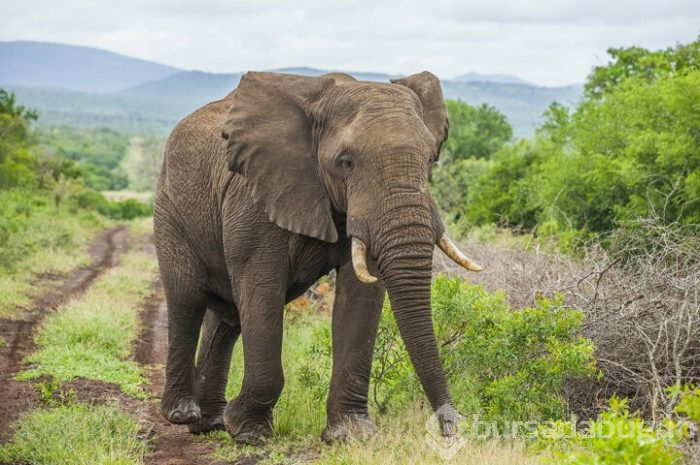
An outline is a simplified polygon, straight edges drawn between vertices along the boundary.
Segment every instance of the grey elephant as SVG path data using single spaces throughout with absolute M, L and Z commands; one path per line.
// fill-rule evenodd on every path
M 236 441 L 256 443 L 272 433 L 272 412 L 285 384 L 282 365 L 283 307 L 332 270 L 338 271 L 332 319 L 333 368 L 327 404 L 327 424 L 322 437 L 328 442 L 352 434 L 372 434 L 376 431 L 367 411 L 367 395 L 375 339 L 386 289 L 405 346 L 433 410 L 439 410 L 443 435 L 453 433 L 455 416 L 433 329 L 430 296 L 432 257 L 436 243 L 451 258 L 473 272 L 481 268 L 457 250 L 447 237 L 428 189 L 429 170 L 447 136 L 448 120 L 439 80 L 428 71 L 388 83 L 362 82 L 342 73 L 311 77 L 250 71 L 243 76 L 237 88 L 223 99 L 204 106 L 177 124 L 168 141 L 155 201 L 154 225 L 158 259 L 167 301 L 169 344 L 161 412 L 171 423 L 186 424 L 195 433 L 225 428 Z M 240 334 L 243 340 L 244 364 L 243 384 L 239 396 L 227 404 L 224 397 L 232 350 Z M 201 347 L 194 363 L 202 326 Z

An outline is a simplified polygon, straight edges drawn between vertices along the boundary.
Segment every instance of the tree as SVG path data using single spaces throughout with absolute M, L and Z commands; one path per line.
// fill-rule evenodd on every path
M 37 113 L 16 103 L 14 94 L 8 92 L 0 88 L 0 188 L 4 188 L 35 183 L 34 168 L 35 158 L 29 150 L 31 144 L 29 128 L 31 123 L 38 118 Z
M 505 116 L 495 108 L 487 104 L 482 104 L 478 106 L 472 106 L 461 101 L 450 100 L 446 101 L 450 124 L 448 140 L 443 144 L 442 157 L 447 163 L 465 158 L 480 158 L 489 159 L 505 144 L 512 139 L 512 129 Z
M 440 209 L 454 221 L 464 218 L 470 187 L 490 166 L 489 160 L 512 139 L 512 129 L 503 114 L 493 107 L 485 104 L 472 106 L 460 101 L 448 100 L 447 105 L 450 123 L 449 138 L 443 145 L 440 161 L 431 172 L 432 193 Z
M 600 98 L 609 93 L 627 79 L 633 77 L 649 83 L 662 76 L 673 75 L 679 76 L 691 71 L 700 69 L 700 38 L 688 44 L 682 44 L 662 50 L 650 51 L 640 47 L 614 48 L 607 49 L 611 60 L 607 65 L 595 67 L 589 76 L 585 88 L 586 96 L 590 98 Z

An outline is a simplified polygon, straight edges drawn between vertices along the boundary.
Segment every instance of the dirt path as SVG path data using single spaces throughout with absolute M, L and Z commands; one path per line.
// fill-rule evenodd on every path
M 159 403 L 165 380 L 164 366 L 167 353 L 167 310 L 162 287 L 159 281 L 154 285 L 155 293 L 146 303 L 141 313 L 142 332 L 134 348 L 135 359 L 143 366 L 156 366 L 150 371 L 149 382 L 149 389 L 155 397 L 146 407 L 144 412 L 145 422 L 151 429 L 152 433 L 151 451 L 146 456 L 144 463 L 156 465 L 212 465 L 224 464 L 227 462 L 217 462 L 207 457 L 215 447 L 212 443 L 192 435 L 188 431 L 186 426 L 169 424 L 160 414 Z M 149 250 L 156 256 L 152 245 Z
M 18 319 L 0 319 L 0 336 L 6 341 L 6 345 L 0 349 L 0 443 L 8 439 L 11 431 L 11 425 L 21 413 L 27 410 L 37 402 L 36 393 L 28 382 L 15 381 L 14 377 L 21 368 L 24 358 L 33 352 L 35 348 L 33 339 L 38 325 L 46 314 L 57 309 L 61 304 L 78 295 L 90 286 L 93 281 L 107 269 L 115 265 L 122 251 L 127 247 L 126 238 L 126 230 L 122 227 L 117 227 L 102 232 L 89 249 L 90 263 L 76 270 L 63 280 L 52 275 L 45 275 L 38 278 L 37 287 L 48 289 L 34 300 Z

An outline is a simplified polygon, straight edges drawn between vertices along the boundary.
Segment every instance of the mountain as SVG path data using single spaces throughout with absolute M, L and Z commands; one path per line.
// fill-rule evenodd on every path
M 490 104 L 505 114 L 514 131 L 515 137 L 528 137 L 534 134 L 535 130 L 542 120 L 542 116 L 551 103 L 555 101 L 572 108 L 577 104 L 583 93 L 583 86 L 579 84 L 560 87 L 541 87 L 532 85 L 514 84 L 502 84 L 490 82 L 463 82 L 441 81 L 445 98 L 459 100 L 474 105 L 485 103 Z
M 130 97 L 165 100 L 176 99 L 185 99 L 201 103 L 219 99 L 231 92 L 237 85 L 243 73 L 227 74 L 219 74 L 196 71 L 181 71 L 162 79 L 141 84 L 121 91 L 120 95 Z
M 459 82 L 486 82 L 504 84 L 516 84 L 533 86 L 533 84 L 516 76 L 500 74 L 482 74 L 474 72 L 471 72 L 451 78 L 450 81 Z
M 40 124 L 47 125 L 107 126 L 131 133 L 156 132 L 166 135 L 180 119 L 206 103 L 223 97 L 236 87 L 242 73 L 220 74 L 197 71 L 185 71 L 92 48 L 29 42 L 0 42 L 0 85 L 14 91 L 21 103 L 40 112 Z M 486 103 L 494 106 L 506 115 L 518 138 L 532 135 L 547 107 L 554 101 L 573 106 L 582 94 L 582 86 L 546 87 L 535 86 L 512 76 L 469 74 L 453 79 L 441 81 L 445 98 L 461 100 L 472 105 Z M 387 82 L 396 75 L 367 72 L 348 72 L 360 80 Z M 279 68 L 272 71 L 315 76 L 330 71 L 308 67 Z
M 0 83 L 7 85 L 16 85 L 36 87 L 48 87 L 89 92 L 112 92 L 122 90 L 149 81 L 159 80 L 180 70 L 175 68 L 102 50 L 97 48 L 40 42 L 17 41 L 19 42 L 0 42 Z

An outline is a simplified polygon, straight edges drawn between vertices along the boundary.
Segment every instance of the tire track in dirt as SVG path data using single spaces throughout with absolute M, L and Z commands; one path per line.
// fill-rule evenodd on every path
M 128 247 L 125 227 L 121 226 L 102 231 L 89 249 L 90 263 L 72 272 L 63 280 L 57 281 L 54 275 L 39 276 L 37 280 L 37 287 L 49 287 L 40 296 L 36 297 L 18 319 L 10 319 L 0 318 L 0 336 L 6 341 L 6 345 L 0 349 L 0 443 L 6 441 L 11 436 L 11 426 L 20 414 L 37 403 L 37 394 L 29 382 L 20 382 L 13 379 L 22 368 L 24 359 L 35 350 L 34 336 L 41 321 L 48 313 L 54 311 L 61 305 L 85 291 L 104 271 L 116 265 L 121 254 Z
M 185 425 L 173 425 L 167 422 L 160 413 L 160 401 L 165 381 L 164 365 L 166 360 L 168 344 L 167 309 L 162 286 L 159 279 L 154 285 L 154 294 L 145 304 L 140 314 L 142 331 L 133 350 L 136 361 L 144 367 L 155 366 L 155 369 L 149 370 L 149 390 L 155 398 L 149 402 L 145 409 L 145 422 L 151 431 L 151 449 L 145 457 L 145 465 L 226 465 L 227 462 L 215 461 L 207 457 L 217 446 L 189 433 Z M 151 240 L 147 251 L 155 258 L 155 249 Z

